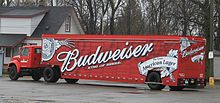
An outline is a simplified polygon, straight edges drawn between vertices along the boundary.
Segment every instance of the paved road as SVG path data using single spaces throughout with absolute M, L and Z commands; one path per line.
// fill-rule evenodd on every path
M 42 80 L 38 82 L 34 82 L 29 78 L 23 78 L 17 81 L 11 81 L 5 77 L 0 79 L 0 103 L 219 103 L 220 91 L 220 87 L 219 85 L 212 89 L 208 87 L 204 89 L 186 89 L 180 92 L 176 91 L 171 91 L 167 88 L 161 91 L 153 91 L 148 89 L 145 85 L 129 84 L 124 84 L 104 82 L 90 81 L 82 80 L 77 83 L 79 84 L 66 84 L 65 81 L 61 80 L 57 83 L 53 84 L 46 83 Z

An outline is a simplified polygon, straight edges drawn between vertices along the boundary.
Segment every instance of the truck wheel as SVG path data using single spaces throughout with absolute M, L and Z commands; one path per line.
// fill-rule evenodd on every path
M 65 80 L 67 83 L 72 84 L 76 83 L 79 79 L 65 79 Z
M 180 91 L 184 89 L 184 86 L 169 86 L 171 91 Z
M 152 82 L 161 83 L 161 79 L 159 73 L 155 72 L 151 72 L 148 76 L 147 79 L 148 81 L 146 82 Z M 153 90 L 160 90 L 164 88 L 166 86 L 164 85 L 158 84 L 148 83 L 149 88 Z
M 47 82 L 55 83 L 56 82 L 59 80 L 59 75 L 57 70 L 56 72 L 56 70 L 49 67 L 48 67 L 44 69 L 43 74 L 44 80 Z
M 32 74 L 32 79 L 35 81 L 39 81 L 41 78 L 41 73 L 38 71 L 33 71 Z
M 15 81 L 19 78 L 19 74 L 18 74 L 16 66 L 12 65 L 14 66 L 9 67 L 9 78 L 14 81 Z

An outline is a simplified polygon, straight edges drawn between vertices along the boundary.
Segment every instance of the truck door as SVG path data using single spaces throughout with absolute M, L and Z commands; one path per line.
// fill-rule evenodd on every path
M 23 48 L 21 52 L 21 62 L 20 60 L 21 67 L 28 67 L 29 65 L 29 48 Z
M 33 59 L 31 63 L 32 63 L 32 67 L 34 68 L 41 67 L 41 48 L 34 48 L 34 52 L 33 56 L 32 60 Z

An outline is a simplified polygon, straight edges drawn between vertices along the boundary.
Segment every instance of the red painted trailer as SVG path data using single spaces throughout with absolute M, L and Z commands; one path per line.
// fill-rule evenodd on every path
M 182 36 L 144 36 L 100 35 L 70 35 L 66 34 L 60 35 L 56 34 L 52 35 L 50 34 L 46 34 L 42 36 L 42 65 L 46 65 L 42 73 L 45 81 L 50 82 L 56 82 L 60 78 L 65 79 L 69 83 L 75 83 L 80 79 L 99 80 L 112 81 L 116 82 L 139 83 L 147 83 L 150 88 L 157 90 L 163 89 L 167 84 L 171 89 L 176 90 L 181 90 L 186 87 L 205 87 L 205 48 L 206 40 L 200 37 Z
M 204 38 L 192 37 L 170 36 L 116 36 L 84 35 L 43 35 L 43 40 L 42 57 L 43 63 L 51 65 L 52 64 L 58 66 L 60 69 L 60 74 L 61 78 L 70 79 L 82 79 L 103 80 L 119 82 L 138 83 L 144 83 L 149 82 L 152 88 L 160 89 L 164 87 L 161 85 L 178 86 L 182 87 L 193 84 L 204 86 L 205 82 L 205 40 Z M 161 86 L 155 85 L 157 84 Z

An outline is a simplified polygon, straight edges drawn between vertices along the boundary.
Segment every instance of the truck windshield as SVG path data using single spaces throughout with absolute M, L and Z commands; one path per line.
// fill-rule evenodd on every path
M 41 54 L 41 49 L 39 48 L 35 48 L 35 53 L 37 54 Z
M 28 56 L 29 49 L 28 48 L 24 48 L 21 53 L 22 56 Z

